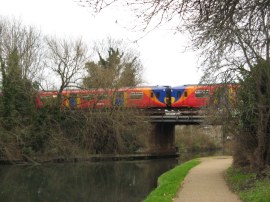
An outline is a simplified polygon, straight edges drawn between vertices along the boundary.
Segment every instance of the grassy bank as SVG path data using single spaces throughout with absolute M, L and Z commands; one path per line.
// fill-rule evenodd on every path
M 270 200 L 270 170 L 266 171 L 263 176 L 258 176 L 254 173 L 251 173 L 243 171 L 232 167 L 228 169 L 227 174 L 227 180 L 229 185 L 233 191 L 237 193 L 242 201 L 247 202 L 269 202 Z
M 144 202 L 171 202 L 172 200 L 176 195 L 176 194 L 180 187 L 186 175 L 188 174 L 189 170 L 200 163 L 200 161 L 196 159 L 194 159 L 178 166 L 171 170 L 165 173 L 158 178 L 158 187 L 150 193 L 146 199 L 145 198 Z

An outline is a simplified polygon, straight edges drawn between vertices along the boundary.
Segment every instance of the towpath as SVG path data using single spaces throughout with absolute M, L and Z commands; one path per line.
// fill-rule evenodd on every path
M 228 156 L 219 156 L 217 157 L 211 157 L 201 158 L 201 163 L 197 166 L 190 170 L 189 174 L 186 177 L 183 184 L 178 193 L 176 198 L 172 201 L 177 202 L 239 202 L 241 201 L 238 196 L 231 192 L 225 181 L 224 176 L 226 170 L 232 163 L 232 157 Z

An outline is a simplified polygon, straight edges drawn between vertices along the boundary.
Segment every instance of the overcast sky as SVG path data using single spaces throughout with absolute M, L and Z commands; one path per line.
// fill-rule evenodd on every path
M 77 38 L 82 37 L 84 41 L 90 44 L 96 41 L 110 37 L 118 39 L 122 39 L 133 42 L 143 35 L 127 28 L 135 21 L 131 21 L 129 17 L 131 14 L 126 10 L 112 7 L 95 16 L 91 12 L 89 8 L 85 7 L 81 7 L 71 0 L 0 0 L 0 15 L 7 17 L 14 17 L 21 20 L 24 24 L 35 26 L 45 34 L 55 35 L 59 37 L 72 37 Z M 194 84 L 199 82 L 201 74 L 197 70 L 198 65 L 196 53 L 183 51 L 188 42 L 182 35 L 174 33 L 163 27 L 159 29 L 154 30 L 138 41 L 135 45 L 140 54 L 144 69 L 143 78 L 146 85 L 169 85 L 174 86 L 186 84 Z

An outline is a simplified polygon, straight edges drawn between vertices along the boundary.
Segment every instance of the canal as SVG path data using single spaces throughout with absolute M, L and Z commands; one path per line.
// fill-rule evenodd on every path
M 6 165 L 0 166 L 0 201 L 11 202 L 23 201 L 26 202 L 55 202 L 127 202 L 141 202 L 157 185 L 157 178 L 163 173 L 171 169 L 184 160 L 180 158 L 171 158 L 150 160 L 130 161 L 93 162 L 72 163 L 50 164 L 34 166 Z

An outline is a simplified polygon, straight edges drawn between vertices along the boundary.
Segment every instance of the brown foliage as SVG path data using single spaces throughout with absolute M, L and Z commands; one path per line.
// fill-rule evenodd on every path
M 147 127 L 147 124 L 143 122 L 143 117 L 139 116 L 137 110 L 125 110 L 117 108 L 112 108 L 106 109 L 84 111 L 76 111 L 68 110 L 64 112 L 64 116 L 59 124 L 59 129 L 62 134 L 55 134 L 51 137 L 59 141 L 57 142 L 53 141 L 55 148 L 61 149 L 60 153 L 63 153 L 67 148 L 67 150 L 71 149 L 70 145 L 73 145 L 74 152 L 70 151 L 72 153 L 77 153 L 77 149 L 84 153 L 93 154 L 116 153 L 126 153 L 135 152 L 144 145 L 144 137 L 138 135 L 140 130 Z

